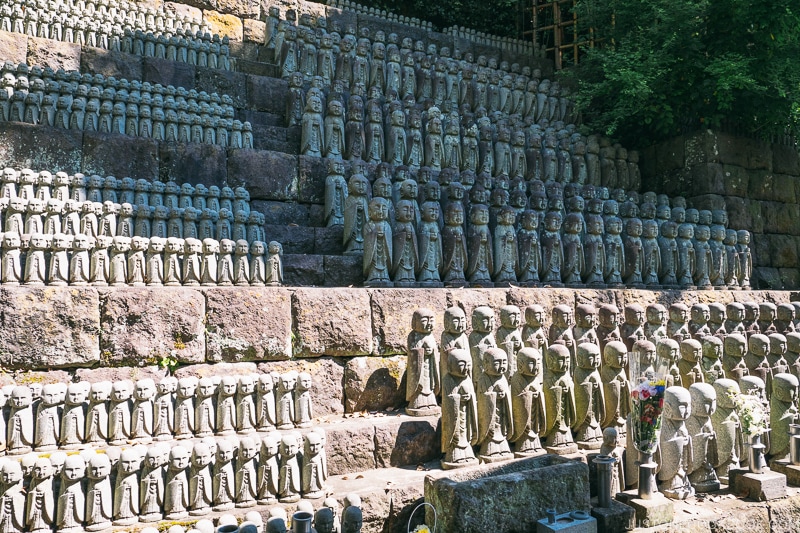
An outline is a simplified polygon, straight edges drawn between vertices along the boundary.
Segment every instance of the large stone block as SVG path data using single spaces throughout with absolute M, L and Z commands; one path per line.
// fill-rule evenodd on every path
M 103 291 L 101 321 L 102 327 L 101 348 L 104 359 L 113 364 L 146 362 L 157 363 L 168 356 L 184 363 L 198 363 L 206 361 L 205 312 L 205 299 L 201 291 L 180 287 L 160 287 L 156 289 L 124 288 Z
M 128 380 L 135 381 L 147 378 L 152 379 L 157 383 L 162 379 L 168 376 L 169 372 L 166 368 L 156 365 L 149 365 L 141 366 L 137 365 L 135 366 L 111 367 L 87 368 L 80 368 L 75 370 L 73 378 L 64 381 L 71 381 L 74 379 L 80 381 L 86 381 L 90 383 L 95 383 L 101 381 L 111 381 Z
M 722 165 L 723 178 L 724 182 L 724 194 L 734 196 L 745 197 L 748 195 L 749 183 L 749 174 L 747 170 L 742 167 L 734 165 Z
M 210 289 L 205 292 L 206 300 L 206 359 L 210 361 L 255 361 L 291 358 L 291 298 L 289 290 L 278 288 L 255 288 L 228 290 L 224 288 Z
M 309 207 L 307 204 L 300 204 L 293 202 L 256 200 L 251 202 L 251 209 L 255 209 L 265 215 L 265 224 L 270 225 L 284 225 L 290 223 L 306 226 L 311 226 Z
M 342 244 L 343 230 L 343 226 L 333 226 L 329 227 L 315 227 L 315 238 L 314 249 L 316 254 L 339 254 L 343 252 L 344 248 Z
M 754 233 L 763 233 L 764 229 L 764 222 L 762 216 L 761 202 L 756 200 L 732 196 L 727 196 L 725 199 L 729 219 L 733 227 L 742 228 L 747 228 Z
M 396 410 L 402 407 L 406 402 L 405 374 L 406 366 L 406 355 L 390 357 L 356 357 L 349 359 L 345 367 L 344 378 L 345 412 L 376 411 L 383 411 L 389 408 Z
M 5 61 L 9 61 L 14 64 L 27 63 L 27 35 L 18 33 L 0 31 L 0 55 Z
M 63 69 L 66 71 L 73 70 L 80 70 L 81 64 L 81 46 L 76 44 L 33 37 L 28 37 L 27 59 L 26 62 L 31 65 L 37 65 L 43 68 L 48 66 L 54 70 Z
M 81 55 L 81 72 L 98 73 L 107 77 L 113 76 L 118 79 L 139 80 L 143 78 L 142 58 L 134 55 L 100 48 L 85 47 Z
M 158 150 L 158 143 L 150 139 L 120 135 L 95 132 L 85 132 L 83 140 L 83 150 L 82 173 L 89 174 L 112 175 L 119 178 L 126 177 L 150 179 L 156 179 L 159 175 Z
M 266 23 L 259 20 L 251 19 L 245 19 L 243 22 L 243 38 L 244 42 L 248 42 L 255 43 L 259 45 L 263 45 L 265 41 Z
M 436 317 L 433 335 L 438 340 L 443 330 L 443 314 L 447 306 L 447 293 L 441 290 L 433 289 L 383 289 L 381 290 L 370 290 L 372 311 L 373 334 L 375 339 L 373 352 L 377 355 L 406 354 L 407 350 L 408 335 L 411 331 L 413 312 L 419 308 L 430 308 Z
M 439 422 L 439 417 L 428 417 L 420 418 L 399 416 L 391 418 L 391 423 L 376 425 L 375 432 L 377 468 L 381 468 L 412 465 L 418 465 L 441 458 L 441 432 L 436 430 Z
M 360 286 L 363 281 L 363 258 L 360 254 L 356 256 L 324 255 L 325 283 L 325 287 L 347 287 Z
M 298 157 L 299 163 L 299 174 L 298 197 L 302 202 L 323 204 L 325 197 L 325 184 L 327 173 L 327 168 L 328 160 L 323 158 L 301 155 Z
M 208 187 L 212 185 L 223 186 L 227 183 L 227 151 L 221 146 L 196 143 L 159 143 L 159 175 L 162 181 L 172 180 L 179 184 L 186 182 L 194 184 L 202 183 Z
M 772 167 L 774 172 L 783 173 L 796 176 L 800 175 L 800 154 L 797 149 L 793 146 L 778 144 L 772 144 Z
M 717 145 L 719 152 L 719 159 L 721 163 L 738 165 L 749 170 L 771 170 L 772 156 L 772 146 L 768 143 L 754 139 L 746 138 L 723 133 L 716 133 L 717 139 Z
M 212 9 L 216 6 L 213 0 L 184 0 L 180 2 L 172 2 L 170 1 L 164 2 L 164 8 L 165 12 L 172 13 L 177 16 L 182 17 L 187 16 L 192 19 L 198 19 L 202 18 L 202 9 Z
M 725 180 L 722 165 L 718 163 L 702 163 L 691 167 L 691 195 L 695 196 L 709 193 L 722 194 L 725 192 Z
M 292 306 L 294 322 L 294 356 L 299 357 L 315 357 L 323 355 L 344 356 L 368 355 L 372 353 L 373 344 L 369 294 L 365 291 L 356 289 L 323 289 L 306 288 L 296 290 L 292 297 Z
M 253 75 L 246 75 L 247 106 L 248 108 L 280 115 L 282 118 L 285 114 L 286 96 L 288 92 L 288 83 L 284 80 L 277 78 Z
M 712 211 L 718 209 L 726 209 L 725 197 L 717 194 L 703 194 L 703 195 L 691 197 L 688 199 L 690 204 L 696 209 L 704 210 L 705 209 Z
M 684 162 L 686 166 L 691 166 L 697 164 L 712 162 L 719 162 L 719 139 L 711 130 L 701 130 L 683 138 L 684 154 Z M 671 143 L 668 140 L 666 144 Z
M 770 524 L 770 514 L 767 506 L 749 506 L 712 521 L 711 522 L 711 530 L 715 533 L 737 533 L 741 532 L 756 533 L 767 533 L 771 531 Z
M 71 174 L 81 171 L 82 165 L 82 154 L 83 132 L 18 123 L 6 123 L 0 123 L 0 161 L 4 167 L 8 166 L 16 168 L 30 168 L 35 170 L 64 171 Z
M 259 369 L 257 364 L 253 362 L 219 362 L 215 363 L 193 364 L 180 367 L 175 371 L 175 377 L 179 379 L 185 377 L 194 377 L 198 378 L 219 376 L 223 376 L 227 375 L 236 377 L 246 375 L 250 375 L 258 373 Z
M 800 234 L 800 225 L 797 220 L 800 220 L 800 205 L 780 202 L 762 202 L 762 212 L 764 215 L 764 233 L 770 233 L 787 234 L 796 235 Z
M 586 464 L 554 455 L 546 455 L 538 457 L 510 462 L 477 466 L 428 475 L 425 479 L 425 499 L 436 509 L 439 526 L 442 531 L 457 531 L 461 533 L 483 533 L 487 531 L 534 531 L 538 519 L 545 518 L 547 509 L 554 509 L 557 514 L 577 510 L 590 511 L 588 468 Z M 433 512 L 429 508 L 426 512 L 427 523 L 433 523 Z
M 277 152 L 262 150 L 231 150 L 228 159 L 228 182 L 230 187 L 245 186 L 254 200 L 297 200 L 297 157 Z
M 231 41 L 242 41 L 243 35 L 243 25 L 241 19 L 233 15 L 225 14 L 211 10 L 203 11 L 203 21 L 209 26 L 211 33 L 215 33 L 221 36 L 228 36 Z
M 786 235 L 765 235 L 760 239 L 756 239 L 756 243 L 760 240 L 766 238 L 769 244 L 771 260 L 769 266 L 781 268 L 782 267 L 796 268 L 800 264 L 798 255 L 797 242 L 797 238 Z
M 776 533 L 787 533 L 795 531 L 800 523 L 800 503 L 797 496 L 775 501 L 769 503 L 769 530 Z
M 327 357 L 312 359 L 298 359 L 287 361 L 280 361 L 261 363 L 257 366 L 260 372 L 275 372 L 282 373 L 290 371 L 309 373 L 312 377 L 312 386 L 311 390 L 314 417 L 323 421 L 329 419 L 340 420 L 339 416 L 344 413 L 344 398 L 343 385 L 344 365 L 342 361 Z M 329 448 L 327 457 L 331 457 L 331 452 Z
M 159 83 L 165 86 L 172 85 L 176 87 L 183 87 L 187 89 L 191 89 L 195 88 L 195 67 L 187 63 L 172 61 L 150 57 L 143 58 L 142 69 L 142 77 L 143 81 L 148 81 L 153 84 Z
M 324 261 L 323 256 L 319 255 L 297 254 L 284 254 L 283 258 L 284 276 L 284 284 L 288 286 L 320 286 L 324 285 Z
M 100 329 L 100 308 L 98 292 L 91 288 L 63 287 L 11 287 L 4 285 L 0 290 L 0 365 L 7 369 L 42 369 L 90 366 L 100 361 L 99 337 Z
M 800 288 L 800 269 L 794 268 L 779 268 L 779 275 L 783 285 L 784 289 L 795 289 Z
M 284 253 L 289 254 L 309 254 L 313 253 L 315 228 L 309 227 L 289 225 L 264 225 L 265 232 L 269 240 L 276 240 L 282 244 Z
M 210 93 L 218 93 L 221 97 L 224 93 L 232 98 L 234 107 L 244 107 L 246 103 L 246 90 L 245 81 L 246 75 L 237 72 L 203 67 L 196 67 L 196 81 L 195 86 L 198 91 L 202 90 Z
M 260 4 L 259 0 L 216 0 L 216 9 L 222 13 L 234 15 L 244 19 L 253 18 L 258 16 L 260 11 Z
M 330 429 L 326 431 L 326 450 L 329 474 L 338 475 L 368 470 L 376 468 L 375 453 L 375 427 L 366 420 L 356 419 Z

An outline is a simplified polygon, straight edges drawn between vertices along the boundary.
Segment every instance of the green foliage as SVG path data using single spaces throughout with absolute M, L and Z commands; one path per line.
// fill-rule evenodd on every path
M 518 37 L 517 25 L 520 15 L 519 0 L 408 0 L 361 0 L 359 4 L 386 10 L 401 15 L 412 17 L 431 22 L 439 29 L 450 27 L 454 25 L 462 26 L 500 36 Z M 525 9 L 530 9 L 529 2 L 524 2 Z
M 576 87 L 576 104 L 589 128 L 613 136 L 631 147 L 646 145 L 684 132 L 704 128 L 734 127 L 743 132 L 766 137 L 797 132 L 800 109 L 800 7 L 795 0 L 590 0 L 579 0 L 577 8 L 582 25 L 593 28 L 602 45 L 589 51 L 578 67 L 562 74 Z

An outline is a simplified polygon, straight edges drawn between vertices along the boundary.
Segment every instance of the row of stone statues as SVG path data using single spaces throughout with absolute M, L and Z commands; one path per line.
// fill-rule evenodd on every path
M 0 283 L 11 285 L 24 285 L 165 286 L 280 286 L 283 280 L 282 245 L 276 241 L 271 242 L 205 238 L 117 236 L 54 233 L 20 234 L 14 231 L 2 233 L 2 252 L 0 256 Z
M 3 449 L 10 455 L 47 451 L 135 444 L 237 434 L 242 435 L 269 431 L 311 427 L 313 418 L 312 378 L 308 373 L 289 371 L 284 373 L 270 373 L 234 376 L 164 378 L 157 383 L 151 379 L 109 381 L 15 385 L 2 387 L 2 425 Z
M 65 203 L 70 200 L 82 204 L 87 201 L 94 203 L 130 204 L 134 206 L 159 207 L 163 206 L 172 209 L 194 208 L 200 211 L 207 209 L 218 212 L 224 209 L 232 213 L 242 213 L 248 217 L 254 213 L 251 209 L 249 192 L 243 187 L 232 188 L 227 186 L 221 188 L 215 185 L 207 187 L 203 184 L 193 185 L 189 183 L 178 184 L 172 181 L 164 182 L 157 180 L 135 179 L 128 177 L 120 179 L 113 176 L 87 175 L 81 173 L 69 174 L 63 171 L 52 173 L 45 170 L 38 172 L 27 168 L 18 170 L 7 166 L 0 175 L 0 199 L 20 199 L 26 201 L 37 199 L 46 203 L 52 199 Z
M 235 148 L 253 148 L 252 124 L 234 119 L 234 109 L 229 96 L 152 85 L 147 82 L 131 81 L 74 72 L 69 73 L 25 65 L 17 66 L 6 63 L 2 69 L 2 86 L 0 90 L 0 120 L 45 125 L 67 129 L 138 136 L 167 142 L 202 143 Z
M 140 522 L 175 521 L 236 508 L 247 508 L 262 504 L 298 502 L 300 498 L 317 499 L 327 496 L 327 467 L 324 430 L 316 429 L 303 434 L 271 432 L 262 437 L 207 438 L 193 443 L 139 445 L 117 451 L 108 450 L 103 453 L 87 450 L 74 454 L 54 453 L 49 456 L 25 456 L 21 462 L 13 458 L 0 459 L 3 478 L 0 512 L 5 529 L 10 533 L 57 531 L 79 532 L 108 530 L 115 526 L 131 526 Z
M 185 17 L 175 18 L 166 11 L 128 11 L 115 9 L 87 10 L 65 2 L 35 6 L 17 0 L 0 6 L 0 30 L 25 34 L 29 36 L 66 42 L 81 45 L 188 63 L 197 66 L 231 70 L 229 37 L 216 34 L 212 36 L 207 25 Z

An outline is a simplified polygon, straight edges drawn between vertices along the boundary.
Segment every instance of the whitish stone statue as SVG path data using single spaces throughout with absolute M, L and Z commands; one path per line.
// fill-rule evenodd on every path
M 206 437 L 214 434 L 216 423 L 216 413 L 215 413 L 217 386 L 212 378 L 205 377 L 199 379 L 196 391 L 194 419 L 195 423 L 195 436 L 200 437 Z
M 78 533 L 83 531 L 83 523 L 85 519 L 86 502 L 85 497 L 84 478 L 86 471 L 86 461 L 79 455 L 73 455 L 66 458 L 61 476 L 59 491 L 57 495 L 55 524 L 57 531 L 69 533 Z M 9 483 L 4 480 L 8 487 Z
M 312 381 L 311 374 L 304 372 L 299 372 L 297 379 L 297 383 L 294 392 L 294 401 L 295 405 L 294 412 L 294 423 L 296 427 L 304 428 L 312 426 L 313 414 L 313 406 L 311 393 Z
M 235 470 L 235 506 L 238 508 L 247 508 L 255 505 L 258 494 L 257 462 L 258 458 L 258 444 L 255 439 L 248 437 L 244 437 L 240 441 Z
M 235 476 L 233 463 L 234 455 L 234 449 L 231 442 L 227 438 L 217 442 L 217 449 L 213 469 L 213 479 L 212 483 L 213 497 L 212 501 L 213 505 L 213 510 L 218 512 L 231 509 L 235 507 L 234 498 Z
M 7 461 L 2 464 L 3 491 L 0 497 L 0 519 L 5 526 L 6 531 L 10 533 L 22 533 L 26 527 L 26 495 L 23 485 L 23 471 L 19 462 L 15 461 Z
M 164 476 L 165 472 L 166 456 L 165 448 L 160 445 L 148 447 L 145 457 L 140 480 L 140 508 L 139 521 L 144 522 L 159 521 L 162 517 L 162 510 L 165 486 Z
M 439 392 L 441 385 L 439 355 L 433 331 L 435 321 L 433 310 L 422 308 L 415 311 L 412 318 L 412 331 L 408 337 L 408 369 L 406 399 L 409 403 L 405 413 L 414 416 L 425 416 L 439 413 L 440 409 L 436 403 L 436 396 Z
M 11 455 L 16 455 L 30 452 L 34 443 L 34 422 L 33 401 L 30 388 L 26 386 L 17 386 L 12 389 L 10 400 L 10 405 L 9 416 L 7 426 L 6 445 L 7 453 Z
M 258 497 L 257 504 L 262 505 L 276 503 L 279 486 L 279 474 L 280 468 L 278 460 L 278 455 L 280 443 L 280 435 L 275 432 L 271 432 L 262 439 L 259 461 L 258 478 Z
M 388 205 L 385 199 L 375 198 L 370 201 L 369 208 L 369 221 L 363 226 L 363 244 L 364 258 L 363 262 L 365 281 L 369 286 L 393 286 L 390 280 L 389 271 L 393 262 L 393 231 L 388 221 Z M 407 259 L 411 259 L 410 275 L 412 280 L 414 279 L 413 271 L 416 265 L 417 252 L 416 247 L 416 236 L 412 228 L 406 233 L 412 237 L 412 242 L 396 251 L 398 265 L 410 263 Z M 401 255 L 406 258 L 402 260 Z M 397 270 L 401 270 L 400 265 Z
M 525 308 L 525 325 L 522 330 L 522 338 L 526 347 L 532 347 L 538 349 L 542 354 L 547 348 L 549 343 L 548 338 L 548 330 L 542 325 L 546 314 L 541 305 L 534 304 Z
M 236 407 L 235 396 L 237 389 L 237 381 L 235 376 L 222 376 L 217 392 L 216 409 L 216 432 L 221 435 L 229 435 L 235 432 L 236 416 Z M 195 427 L 197 421 L 195 419 Z
M 138 478 L 139 466 L 142 459 L 136 449 L 130 448 L 122 451 L 116 466 L 117 472 L 114 486 L 113 519 L 114 525 L 132 525 L 139 521 L 140 498 L 139 493 L 140 488 Z
M 630 412 L 630 384 L 627 378 L 626 368 L 628 361 L 628 350 L 624 343 L 617 341 L 611 341 L 603 348 L 603 366 L 600 372 L 604 386 L 605 406 L 605 417 L 602 423 L 603 427 L 615 427 L 621 438 L 627 435 L 626 426 L 626 420 Z
M 796 377 L 787 373 L 777 373 L 772 380 L 772 391 L 770 399 L 770 427 L 771 431 L 769 453 L 773 459 L 784 460 L 788 458 L 790 443 L 790 425 L 797 424 L 799 416 L 796 405 L 800 383 Z
M 295 405 L 293 395 L 296 385 L 298 377 L 297 372 L 290 371 L 280 375 L 278 383 L 278 387 L 276 405 L 276 419 L 278 429 L 292 429 L 294 426 L 294 421 L 295 417 L 294 410 Z
M 548 452 L 562 455 L 577 452 L 577 447 L 573 440 L 570 428 L 574 424 L 577 417 L 575 400 L 574 385 L 569 373 L 571 354 L 568 348 L 561 344 L 553 344 L 547 349 L 545 357 L 546 366 L 543 383 L 543 389 L 545 397 L 546 416 L 545 433 L 548 436 L 546 446 Z
M 153 379 L 145 378 L 136 382 L 133 393 L 133 406 L 131 416 L 131 438 L 143 442 L 148 442 L 152 441 L 153 431 L 154 398 L 156 394 L 156 387 Z
M 61 419 L 63 411 L 63 403 L 66 392 L 66 385 L 62 383 L 51 383 L 43 386 L 41 398 L 38 402 L 34 435 L 34 446 L 37 451 L 47 451 L 57 449 L 60 432 Z
M 190 462 L 190 452 L 185 448 L 181 446 L 176 446 L 171 448 L 169 455 L 163 506 L 165 518 L 169 520 L 178 520 L 188 517 L 189 493 L 189 487 L 187 470 Z
M 599 370 L 601 358 L 599 346 L 594 343 L 583 343 L 578 345 L 576 354 L 577 366 L 574 373 L 576 417 L 574 426 L 577 432 L 576 441 L 581 449 L 597 449 L 601 446 L 603 439 L 601 423 L 605 418 L 605 406 L 604 389 Z
M 257 415 L 255 403 L 255 398 L 256 382 L 254 376 L 249 375 L 239 376 L 235 399 L 236 415 L 235 423 L 237 432 L 244 435 L 255 431 L 257 423 Z
M 493 462 L 508 459 L 512 457 L 507 439 L 513 435 L 513 422 L 511 406 L 511 391 L 506 377 L 508 365 L 508 356 L 501 348 L 489 348 L 483 354 L 483 372 L 478 381 L 478 441 L 481 445 L 480 458 L 482 462 Z
M 719 490 L 720 483 L 714 468 L 717 463 L 717 445 L 716 436 L 711 418 L 716 410 L 716 390 L 712 385 L 705 383 L 695 383 L 689 387 L 691 399 L 691 415 L 686 424 L 692 443 L 692 452 L 690 465 L 688 471 L 690 481 L 696 492 L 704 493 Z
M 108 434 L 108 401 L 110 397 L 112 389 L 112 383 L 107 381 L 92 383 L 90 392 L 88 410 L 86 416 L 85 443 L 98 443 L 106 441 Z
M 112 464 L 107 454 L 95 454 L 89 458 L 87 472 L 88 482 L 86 492 L 86 531 L 100 531 L 112 527 L 113 503 L 111 478 Z
M 302 475 L 302 493 L 304 498 L 309 499 L 318 499 L 324 497 L 327 488 L 326 481 L 328 475 L 324 457 L 325 452 L 322 438 L 320 434 L 313 431 L 308 433 L 304 437 L 304 451 L 302 461 L 303 474 Z
M 740 458 L 743 452 L 743 443 L 742 430 L 739 417 L 735 407 L 735 400 L 741 392 L 738 383 L 732 379 L 719 379 L 712 384 L 716 393 L 717 401 L 717 408 L 711 415 L 712 428 L 716 437 L 716 447 L 717 451 L 716 460 L 713 466 L 720 481 L 724 483 L 728 483 L 729 470 L 739 468 Z
M 658 476 L 661 491 L 668 497 L 674 499 L 686 499 L 694 494 L 694 489 L 691 485 L 687 472 L 690 466 L 693 455 L 692 450 L 692 440 L 685 423 L 691 413 L 691 396 L 688 390 L 682 387 L 667 387 L 665 393 L 663 415 L 663 425 L 660 438 L 660 450 L 661 458 Z
M 507 353 L 509 362 L 515 362 L 517 354 L 524 345 L 521 332 L 521 311 L 518 306 L 508 305 L 500 308 L 500 320 L 501 324 L 497 331 L 496 338 L 497 345 Z
M 706 337 L 702 343 L 703 356 L 701 361 L 701 365 L 704 377 L 704 383 L 713 384 L 716 380 L 725 377 L 725 371 L 721 360 L 723 353 L 723 341 L 717 337 Z
M 108 414 L 108 443 L 114 445 L 118 445 L 123 443 L 130 438 L 132 402 L 131 398 L 133 393 L 134 385 L 130 380 L 113 381 Z
M 284 436 L 281 441 L 280 448 L 280 458 L 279 489 L 278 493 L 279 499 L 282 503 L 292 503 L 300 500 L 301 482 L 301 467 L 298 458 L 298 440 L 297 435 L 291 433 Z
M 276 411 L 274 387 L 274 381 L 271 374 L 260 374 L 258 380 L 258 385 L 256 397 L 257 430 L 264 430 L 274 428 L 276 423 Z
M 157 392 L 154 400 L 153 411 L 153 435 L 155 440 L 167 440 L 172 438 L 174 418 L 174 395 L 177 389 L 177 379 L 170 376 L 161 380 L 157 386 Z
M 40 458 L 35 461 L 27 490 L 25 506 L 25 523 L 27 531 L 34 533 L 46 532 L 51 530 L 56 516 L 55 500 L 53 490 L 53 469 L 48 458 Z
M 195 419 L 194 398 L 198 383 L 198 379 L 192 376 L 182 377 L 178 382 L 176 394 L 176 401 L 174 409 L 174 420 L 173 429 L 175 438 L 179 439 L 183 439 L 192 437 L 195 429 Z
M 59 446 L 63 448 L 71 448 L 80 447 L 84 440 L 85 432 L 85 422 L 87 407 L 87 401 L 90 390 L 90 384 L 86 382 L 81 382 L 77 383 L 72 383 L 67 386 L 64 409 L 62 414 L 59 441 Z

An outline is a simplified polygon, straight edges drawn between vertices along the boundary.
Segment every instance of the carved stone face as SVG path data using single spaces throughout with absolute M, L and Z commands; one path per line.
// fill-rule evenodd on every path
M 274 383 L 271 375 L 267 374 L 263 374 L 259 376 L 259 391 L 263 394 L 267 394 L 272 392 L 274 388 Z
M 305 372 L 301 372 L 298 377 L 298 389 L 306 390 L 310 390 L 312 385 L 312 380 L 310 374 Z
M 104 454 L 98 454 L 90 458 L 89 465 L 89 477 L 93 479 L 103 479 L 108 477 L 111 472 L 111 463 L 109 457 Z
M 124 380 L 114 382 L 112 386 L 112 400 L 118 402 L 122 402 L 127 400 L 131 398 L 132 394 L 132 387 L 129 381 Z
M 154 397 L 156 391 L 154 382 L 149 379 L 143 379 L 136 382 L 134 393 L 135 399 L 141 401 L 149 400 Z
M 197 385 L 196 381 L 188 378 L 182 378 L 178 383 L 178 394 L 183 398 L 189 398 L 193 396 L 195 392 Z
M 60 401 L 61 397 L 60 391 L 61 387 L 60 384 L 48 384 L 43 387 L 42 394 L 42 402 L 44 405 L 51 406 L 57 405 Z
M 169 456 L 170 469 L 175 470 L 183 470 L 188 466 L 189 462 L 189 455 L 188 450 L 180 446 L 176 446 L 171 449 Z
M 132 450 L 124 450 L 120 457 L 119 463 L 119 467 L 122 472 L 126 474 L 131 474 L 136 472 L 139 468 L 140 461 L 138 453 Z
M 74 383 L 69 385 L 67 392 L 66 398 L 68 403 L 74 405 L 78 405 L 85 401 L 87 396 L 88 390 L 86 386 L 82 383 Z
M 11 403 L 12 407 L 20 409 L 21 408 L 29 407 L 32 402 L 32 396 L 29 387 L 19 386 L 13 389 L 11 395 Z
M 67 480 L 72 481 L 76 481 L 84 477 L 86 469 L 86 464 L 83 458 L 78 455 L 74 455 L 66 458 L 63 470 L 63 477 Z
M 212 455 L 211 451 L 207 445 L 199 443 L 194 446 L 192 454 L 192 462 L 195 467 L 200 468 L 204 467 L 210 464 L 212 460 Z
M 236 381 L 233 377 L 229 376 L 224 376 L 220 384 L 220 391 L 223 396 L 233 396 L 236 392 L 237 385 Z

